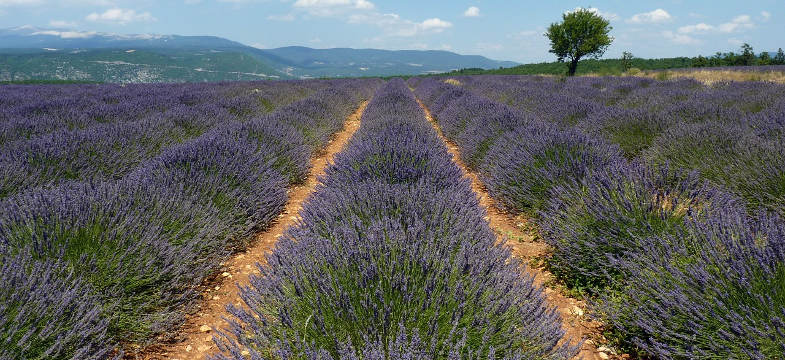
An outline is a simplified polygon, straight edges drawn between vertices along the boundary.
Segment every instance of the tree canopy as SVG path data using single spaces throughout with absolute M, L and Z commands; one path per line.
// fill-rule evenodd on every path
M 551 47 L 550 52 L 555 54 L 560 62 L 569 60 L 568 75 L 574 75 L 579 60 L 584 57 L 600 58 L 614 39 L 608 34 L 612 28 L 608 20 L 589 9 L 579 9 L 563 14 L 561 23 L 551 23 L 545 35 L 550 39 Z

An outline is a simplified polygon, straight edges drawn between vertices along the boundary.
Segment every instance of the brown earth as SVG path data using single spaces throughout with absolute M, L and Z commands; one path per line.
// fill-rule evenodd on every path
M 444 141 L 453 160 L 470 180 L 472 188 L 477 195 L 481 206 L 486 209 L 488 222 L 500 240 L 506 239 L 514 255 L 520 258 L 524 263 L 529 264 L 528 271 L 534 275 L 537 283 L 545 287 L 545 292 L 548 303 L 556 308 L 562 318 L 564 331 L 574 345 L 582 339 L 586 339 L 581 348 L 578 357 L 586 360 L 603 359 L 619 359 L 627 357 L 614 355 L 611 349 L 597 344 L 602 342 L 601 324 L 586 317 L 585 313 L 586 305 L 584 301 L 566 296 L 561 288 L 554 286 L 553 276 L 547 271 L 535 265 L 545 256 L 548 249 L 547 244 L 537 240 L 532 234 L 530 222 L 524 217 L 508 214 L 496 206 L 476 174 L 468 169 L 461 159 L 457 145 L 445 138 L 440 128 L 425 105 L 418 98 L 418 102 L 425 112 L 428 120 L 433 126 L 441 140 Z
M 233 304 L 237 306 L 242 305 L 238 285 L 247 285 L 251 274 L 258 273 L 255 263 L 265 262 L 265 255 L 270 252 L 283 232 L 297 220 L 302 203 L 313 191 L 317 183 L 317 178 L 323 174 L 328 164 L 338 152 L 342 150 L 360 125 L 360 119 L 368 101 L 364 101 L 355 112 L 346 119 L 342 130 L 336 133 L 324 150 L 311 159 L 311 169 L 305 182 L 288 190 L 288 200 L 283 211 L 269 228 L 257 236 L 251 247 L 233 257 L 222 265 L 221 275 L 214 281 L 203 285 L 202 297 L 203 301 L 194 314 L 188 316 L 172 341 L 148 347 L 143 353 L 132 358 L 151 360 L 168 359 L 203 359 L 208 355 L 215 353 L 217 349 L 212 339 L 214 329 L 225 329 L 229 324 L 222 318 L 229 315 L 226 310 L 226 305 Z

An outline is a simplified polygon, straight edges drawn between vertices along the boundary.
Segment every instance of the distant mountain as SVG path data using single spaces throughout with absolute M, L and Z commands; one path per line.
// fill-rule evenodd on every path
M 493 60 L 477 55 L 460 55 L 452 52 L 431 50 L 401 50 L 355 49 L 347 48 L 315 49 L 297 46 L 292 46 L 260 51 L 272 55 L 280 64 L 293 68 L 289 73 L 298 76 L 355 76 L 439 73 L 457 69 L 473 67 L 486 69 L 519 65 L 514 62 Z
M 447 51 L 391 50 L 337 48 L 333 49 L 317 49 L 295 46 L 272 49 L 259 49 L 219 37 L 137 34 L 130 35 L 41 28 L 23 26 L 0 30 L 0 81 L 40 79 L 81 80 L 108 82 L 160 82 L 205 81 L 338 77 L 411 75 L 448 71 L 463 68 L 493 68 L 515 66 L 514 62 L 498 61 L 475 55 L 461 55 Z
M 205 49 L 203 48 L 220 49 L 241 48 L 246 46 L 240 43 L 214 36 L 188 36 L 145 34 L 121 34 L 55 29 L 44 29 L 31 26 L 22 26 L 17 28 L 0 29 L 0 48 L 28 48 L 83 49 L 132 48 Z

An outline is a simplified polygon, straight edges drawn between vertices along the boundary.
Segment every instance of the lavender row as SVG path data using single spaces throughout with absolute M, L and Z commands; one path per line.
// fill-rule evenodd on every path
M 189 105 L 174 106 L 158 112 L 154 106 L 147 109 L 151 113 L 138 120 L 101 123 L 78 130 L 63 129 L 28 140 L 18 141 L 7 145 L 0 156 L 0 198 L 40 186 L 51 187 L 68 180 L 87 181 L 116 180 L 126 175 L 146 160 L 155 156 L 168 147 L 199 136 L 218 124 L 241 120 L 260 115 L 279 105 L 296 100 L 306 87 L 297 84 L 281 83 L 277 92 L 287 96 L 279 96 L 282 103 L 277 104 L 269 103 L 267 107 L 263 107 L 258 93 L 250 92 L 244 95 L 235 94 L 233 98 L 226 100 L 219 99 L 210 94 L 204 100 L 212 101 Z M 125 100 L 138 102 L 116 110 L 130 109 L 138 114 L 144 111 L 136 108 L 152 106 L 147 98 L 129 95 Z M 177 92 L 156 104 L 162 106 L 167 100 L 178 99 Z M 216 93 L 224 86 L 215 84 L 211 92 Z M 136 95 L 142 94 L 138 89 L 130 89 L 129 93 Z M 273 88 L 268 85 L 268 92 L 274 93 Z M 222 89 L 220 93 L 228 93 L 230 89 Z M 75 108 L 76 112 L 89 110 Z M 155 91 L 158 86 L 150 85 Z M 236 88 L 231 92 L 243 91 Z
M 242 288 L 243 308 L 229 307 L 232 316 L 231 327 L 216 340 L 224 353 L 218 359 L 305 358 L 309 359 L 466 358 L 550 359 L 570 357 L 576 350 L 565 343 L 558 314 L 546 305 L 542 291 L 504 245 L 497 243 L 467 178 L 463 177 L 402 80 L 392 80 L 378 91 L 364 113 L 360 129 L 325 172 L 313 196 L 304 204 L 299 223 L 285 232 L 261 269 L 261 276 L 253 276 L 249 286 Z
M 340 128 L 345 118 L 379 83 L 375 80 L 333 82 L 310 97 L 285 107 L 272 114 L 242 122 L 227 122 L 195 139 L 169 148 L 118 181 L 102 182 L 69 182 L 50 189 L 36 189 L 7 198 L 0 205 L 0 262 L 17 270 L 1 274 L 0 309 L 9 309 L 0 313 L 0 358 L 41 357 L 60 359 L 102 358 L 120 354 L 121 347 L 133 344 L 144 345 L 156 335 L 166 336 L 171 328 L 182 322 L 183 315 L 198 297 L 197 286 L 234 251 L 244 247 L 252 234 L 268 225 L 284 207 L 288 185 L 301 180 L 308 169 L 309 156 L 324 145 L 325 139 L 311 141 L 311 134 L 320 134 Z M 306 125 L 314 128 L 304 135 L 298 128 Z
M 752 208 L 762 207 L 785 214 L 785 149 L 782 145 L 785 138 L 785 85 L 759 82 L 717 83 L 707 86 L 693 80 L 659 81 L 637 78 L 578 78 L 561 81 L 539 77 L 502 76 L 498 77 L 459 77 L 466 87 L 523 111 L 527 111 L 567 129 L 576 128 L 588 134 L 619 145 L 627 158 L 699 171 L 702 177 L 735 193 L 745 199 Z
M 507 132 L 489 151 L 475 166 L 494 196 L 514 212 L 528 212 L 540 226 L 541 234 L 553 250 L 548 262 L 549 269 L 569 286 L 592 297 L 592 315 L 604 321 L 609 327 L 608 336 L 625 351 L 641 356 L 667 359 L 736 358 L 765 359 L 783 357 L 785 338 L 781 330 L 785 313 L 782 270 L 785 266 L 783 220 L 775 215 L 748 210 L 746 201 L 705 180 L 706 174 L 680 168 L 681 164 L 661 165 L 627 161 L 616 153 L 601 141 L 565 125 L 562 130 L 554 131 L 542 126 L 550 120 L 521 122 L 529 125 Z M 454 94 L 467 91 L 438 81 L 422 81 L 416 92 L 439 110 L 436 117 L 447 133 L 456 124 L 469 124 L 452 137 L 461 148 L 473 153 L 472 144 L 482 140 L 482 127 L 493 128 L 493 114 L 478 114 L 476 120 L 466 120 L 461 117 L 471 105 L 470 97 L 456 98 Z M 776 163 L 750 162 L 746 167 L 756 167 L 761 179 L 746 185 L 776 188 L 776 183 L 766 183 L 765 170 L 783 176 Z M 694 129 L 698 124 L 690 131 L 679 131 L 689 135 L 691 151 L 700 153 L 702 144 L 711 144 L 711 137 Z M 733 124 L 724 130 L 725 139 L 745 138 L 746 134 Z M 532 189 L 542 190 L 545 197 L 532 197 Z M 463 139 L 460 133 L 469 133 L 468 137 L 481 137 L 471 142 Z M 720 165 L 722 159 L 708 157 L 706 161 Z M 515 176 L 504 176 L 516 168 L 520 170 Z M 668 142 L 677 132 L 658 141 Z M 695 158 L 707 158 L 705 152 Z
M 255 113 L 259 114 L 292 102 L 324 87 L 328 83 L 316 81 L 298 81 L 276 82 L 256 82 L 204 84 L 88 85 L 12 85 L 0 87 L 0 105 L 4 110 L 0 117 L 0 147 L 7 147 L 11 142 L 35 138 L 57 131 L 77 130 L 100 124 L 137 121 L 151 117 L 159 117 L 168 112 L 175 117 L 179 114 L 188 113 L 190 109 L 210 108 L 214 112 L 220 109 L 234 115 Z

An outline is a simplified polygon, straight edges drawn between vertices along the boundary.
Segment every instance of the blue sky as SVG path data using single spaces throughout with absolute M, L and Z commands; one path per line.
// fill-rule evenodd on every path
M 466 54 L 479 54 L 497 59 L 524 62 L 551 61 L 555 59 L 548 51 L 548 41 L 542 34 L 549 24 L 559 20 L 562 13 L 580 7 L 592 8 L 612 21 L 614 41 L 604 57 L 618 57 L 624 50 L 640 57 L 690 56 L 738 49 L 741 43 L 748 42 L 757 50 L 774 51 L 785 44 L 785 2 L 781 0 L 747 0 L 743 1 L 705 0 L 638 1 L 610 0 L 585 2 L 563 1 L 458 1 L 304 0 L 135 0 L 0 0 L 0 28 L 30 25 L 61 30 L 64 37 L 82 31 L 134 34 L 142 33 L 219 36 L 262 48 L 298 45 L 320 48 L 339 47 L 401 49 L 444 49 Z

